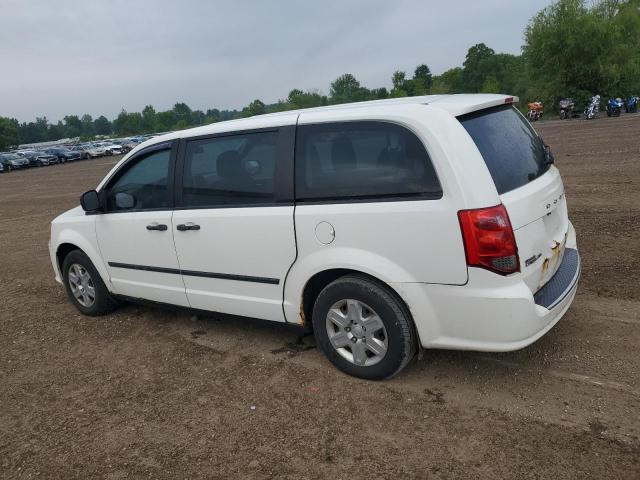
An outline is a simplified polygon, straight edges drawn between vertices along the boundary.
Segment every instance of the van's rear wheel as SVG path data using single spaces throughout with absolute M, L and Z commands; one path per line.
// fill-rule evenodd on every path
M 353 275 L 349 275 L 340 278 L 325 287 L 317 298 L 313 309 L 312 318 L 316 341 L 329 360 L 339 369 L 351 375 L 368 379 L 382 379 L 391 377 L 401 371 L 416 354 L 417 339 L 410 316 L 404 304 L 386 287 L 364 277 Z
M 62 272 L 65 288 L 71 301 L 78 310 L 85 315 L 94 316 L 102 315 L 108 313 L 117 307 L 117 301 L 112 297 L 92 263 L 85 253 L 79 250 L 74 250 L 65 257 L 62 268 Z

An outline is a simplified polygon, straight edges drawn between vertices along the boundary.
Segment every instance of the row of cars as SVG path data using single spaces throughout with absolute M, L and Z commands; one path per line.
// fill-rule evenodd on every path
M 151 137 L 146 135 L 135 137 L 96 142 L 89 142 L 80 144 L 64 145 L 42 148 L 17 149 L 10 152 L 0 152 L 0 172 L 4 172 L 32 167 L 40 167 L 80 160 L 105 156 L 120 155 L 126 153 Z

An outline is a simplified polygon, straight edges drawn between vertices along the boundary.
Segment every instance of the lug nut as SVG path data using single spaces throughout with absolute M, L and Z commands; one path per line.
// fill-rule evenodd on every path
M 351 331 L 350 327 L 347 327 L 345 328 L 346 332 L 350 332 Z
M 357 341 L 357 338 L 356 337 L 352 337 L 351 341 L 354 343 L 358 342 Z

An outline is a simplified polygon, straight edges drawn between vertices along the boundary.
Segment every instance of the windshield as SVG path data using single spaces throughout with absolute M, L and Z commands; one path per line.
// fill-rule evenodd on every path
M 542 140 L 528 122 L 513 106 L 506 105 L 482 110 L 465 115 L 458 118 L 477 146 L 489 170 L 499 194 L 505 193 L 525 185 L 542 175 L 549 169 L 549 164 L 546 160 L 545 147 Z

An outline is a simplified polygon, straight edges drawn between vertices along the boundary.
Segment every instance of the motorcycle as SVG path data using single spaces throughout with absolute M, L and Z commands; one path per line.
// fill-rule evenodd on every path
M 527 104 L 529 109 L 528 113 L 528 117 L 531 122 L 541 119 L 544 113 L 544 106 L 542 102 L 532 102 Z
M 597 118 L 599 110 L 600 99 L 600 95 L 596 95 L 592 97 L 590 102 L 586 107 L 584 111 L 584 115 L 586 120 Z
M 606 108 L 607 116 L 609 117 L 614 116 L 619 117 L 623 106 L 623 102 L 621 98 L 617 97 L 618 98 L 611 98 L 607 103 Z
M 561 120 L 567 119 L 572 117 L 574 113 L 575 104 L 574 99 L 568 98 L 566 99 L 560 100 L 559 104 L 560 110 L 559 114 Z
M 625 111 L 627 113 L 633 113 L 637 112 L 639 97 L 637 96 L 630 96 L 626 101 L 624 105 Z

